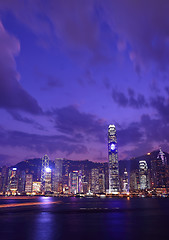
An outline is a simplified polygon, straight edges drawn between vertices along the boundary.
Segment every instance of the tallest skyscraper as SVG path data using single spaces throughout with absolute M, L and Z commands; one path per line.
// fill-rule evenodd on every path
M 108 149 L 109 167 L 109 193 L 112 194 L 118 194 L 120 190 L 119 187 L 119 166 L 118 159 L 117 142 L 117 137 L 115 125 L 109 125 L 108 132 Z

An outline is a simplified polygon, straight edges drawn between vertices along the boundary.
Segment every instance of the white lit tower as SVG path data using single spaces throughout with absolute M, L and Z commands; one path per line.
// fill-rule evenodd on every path
M 117 142 L 117 138 L 115 125 L 109 125 L 108 132 L 108 149 L 109 167 L 109 193 L 112 194 L 118 194 L 120 190 L 119 183 L 119 166 L 118 159 Z
M 48 171 L 49 167 L 49 157 L 46 155 L 44 155 L 42 159 L 42 163 L 41 174 L 41 183 L 42 191 L 45 191 L 45 184 L 46 172 Z

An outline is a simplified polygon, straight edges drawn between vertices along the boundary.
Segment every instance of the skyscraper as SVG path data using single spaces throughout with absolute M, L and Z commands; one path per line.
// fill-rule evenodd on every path
M 17 172 L 18 172 L 17 168 L 11 168 L 10 170 L 9 168 L 8 183 L 8 191 L 9 191 L 13 194 L 11 195 L 15 195 L 18 189 L 18 176 Z
M 82 174 L 81 170 L 77 171 L 78 170 L 75 170 L 69 173 L 69 191 L 71 194 L 75 194 L 83 192 L 82 187 Z
M 123 194 L 124 193 L 128 193 L 129 191 L 128 177 L 128 173 L 126 169 L 126 167 L 123 174 L 122 185 Z
M 54 162 L 55 164 L 54 172 L 53 187 L 53 191 L 58 193 L 61 192 L 62 192 L 62 171 L 63 159 L 61 159 L 57 158 L 57 160 L 56 158 Z
M 94 193 L 99 193 L 99 169 L 95 168 L 91 170 L 91 192 Z
M 42 159 L 41 175 L 41 185 L 42 191 L 45 191 L 45 183 L 46 171 L 47 173 L 46 168 L 48 171 L 49 167 L 49 157 L 46 155 L 44 155 Z
M 33 178 L 32 174 L 26 174 L 26 177 L 25 190 L 26 193 L 31 193 L 32 191 L 32 184 Z
M 139 172 L 140 188 L 141 190 L 145 190 L 145 189 L 149 188 L 148 177 L 148 169 L 147 162 L 144 160 L 140 160 L 139 163 Z
M 109 125 L 108 132 L 108 149 L 109 167 L 109 193 L 114 194 L 118 194 L 120 190 L 119 187 L 119 165 L 118 160 L 117 143 L 117 138 L 115 125 Z

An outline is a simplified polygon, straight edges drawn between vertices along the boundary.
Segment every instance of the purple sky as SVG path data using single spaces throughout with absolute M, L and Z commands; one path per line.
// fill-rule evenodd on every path
M 41 157 L 47 153 L 51 159 L 58 157 L 63 157 L 76 160 L 87 159 L 95 161 L 107 161 L 107 129 L 109 124 L 115 124 L 117 128 L 119 159 L 128 159 L 158 148 L 161 146 L 163 150 L 168 152 L 169 146 L 169 6 L 168 0 L 144 0 L 140 1 L 126 0 L 64 0 L 50 0 L 46 1 L 38 0 L 0 0 L 0 7 L 0 134 L 0 166 L 5 164 L 9 165 L 28 158 Z

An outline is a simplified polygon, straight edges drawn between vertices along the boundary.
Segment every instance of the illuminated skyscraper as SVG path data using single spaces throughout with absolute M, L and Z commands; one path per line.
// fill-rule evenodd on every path
M 151 174 L 152 184 L 153 188 L 165 188 L 166 186 L 167 179 L 166 176 L 166 171 L 168 170 L 167 161 L 165 154 L 165 153 L 162 152 L 161 147 L 159 151 L 159 152 L 156 158 L 152 159 L 151 162 Z
M 32 184 L 33 178 L 32 174 L 26 174 L 26 177 L 25 190 L 26 193 L 31 193 L 32 191 Z
M 91 170 L 91 192 L 94 193 L 99 193 L 99 169 L 95 168 Z
M 55 162 L 54 174 L 53 185 L 53 191 L 58 193 L 61 192 L 62 192 L 62 171 L 63 159 L 56 158 L 54 162 Z
M 45 181 L 46 173 L 47 171 L 45 170 L 49 168 L 49 157 L 46 155 L 44 155 L 42 159 L 41 175 L 41 185 L 42 191 L 45 191 Z
M 75 170 L 77 171 L 73 171 L 69 173 L 69 192 L 73 194 L 75 194 L 83 192 L 82 185 L 82 174 L 80 170 L 79 171 Z
M 140 162 L 139 160 L 139 172 L 140 188 L 142 190 L 147 189 L 149 184 L 148 183 L 148 169 L 147 162 L 145 160 L 141 160 Z
M 11 168 L 13 169 L 9 169 L 8 182 L 8 191 L 9 191 L 13 194 L 11 195 L 15 195 L 18 189 L 18 179 L 17 170 L 18 172 L 17 168 Z
M 109 167 L 109 193 L 116 194 L 118 194 L 120 190 L 119 187 L 119 166 L 118 159 L 117 144 L 117 140 L 116 129 L 114 125 L 109 125 L 108 132 L 108 149 Z
M 45 192 L 51 192 L 52 183 L 51 180 L 51 173 L 52 173 L 50 168 L 49 167 L 45 169 Z
M 125 168 L 123 175 L 122 183 L 122 187 L 123 193 L 128 193 L 129 191 L 128 178 L 128 173 L 126 169 Z

